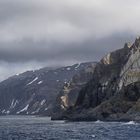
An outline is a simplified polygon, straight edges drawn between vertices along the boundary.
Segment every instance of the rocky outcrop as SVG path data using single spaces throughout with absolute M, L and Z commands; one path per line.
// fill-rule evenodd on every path
M 140 100 L 140 38 L 137 38 L 134 43 L 135 44 L 131 45 L 127 43 L 125 44 L 124 48 L 118 50 L 108 54 L 96 65 L 92 78 L 86 85 L 86 86 L 81 89 L 78 95 L 78 97 L 74 107 L 70 108 L 63 112 L 61 116 L 60 115 L 58 119 L 64 119 L 80 121 L 79 120 L 87 121 L 92 120 L 121 121 L 134 120 L 139 121 L 140 119 L 139 114 L 140 114 L 139 110 Z M 52 119 L 56 119 L 58 118 L 52 117 Z
M 69 108 L 70 108 L 74 106 L 76 102 L 80 91 L 86 84 L 91 78 L 94 72 L 94 69 L 96 65 L 95 61 L 94 63 L 90 63 L 88 67 L 86 67 L 82 70 L 80 71 L 72 77 L 72 78 L 69 82 L 65 84 L 60 92 L 57 97 L 53 107 L 53 114 L 52 116 L 56 117 L 60 116 L 63 112 Z
M 28 71 L 24 73 L 15 75 L 16 76 L 11 77 L 4 81 L 0 83 L 0 113 L 1 115 L 8 114 L 16 114 L 37 115 L 50 115 L 52 106 L 59 92 L 62 88 L 64 84 L 68 83 L 75 74 L 87 67 L 92 63 L 83 63 L 81 64 L 76 64 L 72 66 L 63 67 L 59 68 L 44 68 L 39 70 L 33 71 Z

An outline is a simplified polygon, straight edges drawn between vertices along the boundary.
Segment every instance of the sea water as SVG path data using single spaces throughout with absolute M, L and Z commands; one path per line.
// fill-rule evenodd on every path
M 140 140 L 140 124 L 133 122 L 126 123 L 120 122 L 104 122 L 100 121 L 92 122 L 75 122 L 55 121 L 51 121 L 50 118 L 46 117 L 25 116 L 24 116 L 1 116 L 0 119 L 0 140 Z

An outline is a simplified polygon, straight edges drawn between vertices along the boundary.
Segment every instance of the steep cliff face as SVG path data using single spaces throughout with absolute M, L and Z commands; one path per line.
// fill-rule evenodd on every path
M 127 62 L 122 68 L 120 75 L 121 78 L 120 83 L 120 89 L 122 86 L 126 86 L 130 84 L 135 82 L 140 81 L 140 40 L 138 37 L 135 42 L 130 48 L 129 58 Z
M 134 43 L 135 44 L 131 45 L 127 43 L 125 44 L 124 48 L 121 49 L 110 53 L 106 56 L 99 62 L 95 68 L 93 76 L 91 80 L 80 90 L 75 106 L 72 108 L 70 108 L 65 111 L 60 118 L 62 119 L 79 120 L 99 120 L 97 119 L 106 120 L 131 120 L 133 119 L 138 121 L 140 119 L 138 116 L 139 112 L 140 84 L 140 38 L 137 38 Z M 135 111 L 135 117 L 133 114 Z
M 62 89 L 58 95 L 56 99 L 56 102 L 54 103 L 53 110 L 54 110 L 53 113 L 54 113 L 53 116 L 57 116 L 61 115 L 61 113 L 69 108 L 74 106 L 77 100 L 77 99 L 79 92 L 86 84 L 91 78 L 94 72 L 94 69 L 96 65 L 96 63 L 90 63 L 89 65 L 82 70 L 78 72 L 78 73 L 74 75 L 70 81 L 64 85 Z M 83 64 L 79 64 L 78 68 L 81 65 Z
M 125 44 L 125 46 L 124 48 L 111 53 L 104 57 L 97 65 L 95 69 L 93 77 L 90 82 L 88 82 L 86 86 L 80 91 L 79 96 L 76 103 L 76 106 L 82 106 L 80 105 L 87 107 L 94 107 L 98 105 L 103 101 L 109 98 L 114 95 L 115 95 L 118 90 L 118 84 L 119 82 L 121 69 L 128 59 L 129 49 Z
M 52 105 L 54 103 L 55 99 L 59 92 L 62 88 L 64 84 L 69 82 L 73 76 L 74 75 L 86 67 L 87 67 L 91 64 L 89 63 L 84 63 L 80 65 L 78 64 L 71 66 L 51 69 L 53 68 L 45 68 L 38 70 L 34 71 L 30 71 L 20 74 L 18 74 L 0 83 L 0 114 L 24 114 L 28 115 L 32 114 L 32 115 L 36 114 L 41 115 L 49 115 L 51 111 Z

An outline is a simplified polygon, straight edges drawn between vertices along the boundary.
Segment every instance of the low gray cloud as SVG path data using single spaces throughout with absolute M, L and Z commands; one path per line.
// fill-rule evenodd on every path
M 110 36 L 109 37 L 96 40 L 88 39 L 82 43 L 80 42 L 73 43 L 73 42 L 66 44 L 68 43 L 55 42 L 49 43 L 44 40 L 36 42 L 36 41 L 26 39 L 18 42 L 16 42 L 0 44 L 0 46 L 3 46 L 3 49 L 1 49 L 0 54 L 0 60 L 6 61 L 10 63 L 23 62 L 27 62 L 31 60 L 42 62 L 46 61 L 47 62 L 54 60 L 60 60 L 62 64 L 64 59 L 65 60 L 82 61 L 98 61 L 101 57 L 107 53 L 107 52 L 112 51 L 118 48 L 123 47 L 124 41 L 130 41 L 135 37 L 131 35 L 125 35 L 125 33 L 121 34 L 118 34 Z
M 85 61 L 97 61 L 108 52 L 116 49 L 122 47 L 125 42 L 134 40 L 135 37 L 140 34 L 140 30 L 139 26 L 140 22 L 139 18 L 140 16 L 140 1 L 136 0 L 126 0 L 122 1 L 120 0 L 116 1 L 110 0 L 89 0 L 88 2 L 85 0 L 17 0 L 1 0 L 0 3 L 0 66 L 1 80 L 5 79 L 10 75 L 29 69 L 33 69 L 45 66 L 66 65 L 71 65 L 69 64 Z M 11 71 L 6 71 L 10 67 Z

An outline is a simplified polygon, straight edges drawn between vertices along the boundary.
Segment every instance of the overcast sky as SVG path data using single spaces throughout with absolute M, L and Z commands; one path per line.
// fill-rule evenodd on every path
M 24 71 L 32 69 L 37 69 L 41 67 L 48 66 L 70 65 L 78 62 L 91 61 L 99 61 L 107 52 L 123 47 L 125 42 L 133 42 L 136 36 L 140 35 L 140 0 L 0 0 L 0 81 L 14 74 L 23 72 Z

